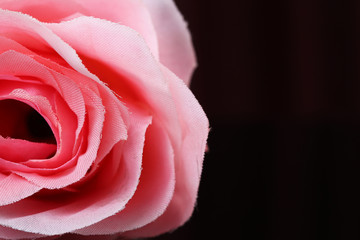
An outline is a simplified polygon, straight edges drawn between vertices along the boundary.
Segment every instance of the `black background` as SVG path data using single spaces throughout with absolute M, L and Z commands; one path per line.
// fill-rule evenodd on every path
M 360 1 L 338 0 L 285 0 L 281 1 L 257 0 L 202 1 L 186 0 L 176 0 L 177 5 L 189 23 L 197 53 L 199 66 L 195 73 L 191 87 L 208 116 L 212 127 L 208 142 L 210 150 L 206 155 L 197 205 L 191 220 L 175 232 L 155 238 L 159 240 L 226 239 L 274 239 L 279 240 L 346 239 L 360 239 L 359 223 L 360 215 L 359 175 L 360 145 L 360 83 L 359 78 L 360 54 Z

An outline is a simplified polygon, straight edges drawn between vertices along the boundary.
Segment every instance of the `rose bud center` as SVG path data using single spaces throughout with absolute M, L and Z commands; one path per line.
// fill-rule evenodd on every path
M 3 151 L 0 151 L 0 157 L 7 160 L 19 162 L 31 159 L 43 159 L 52 157 L 56 151 L 56 140 L 51 128 L 43 117 L 33 108 L 27 104 L 20 101 L 10 99 L 0 100 L 0 147 Z M 30 154 L 23 154 L 28 152 Z

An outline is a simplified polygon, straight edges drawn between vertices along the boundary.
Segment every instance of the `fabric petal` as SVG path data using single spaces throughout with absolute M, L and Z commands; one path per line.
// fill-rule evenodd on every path
M 13 12 L 0 9 L 0 26 L 4 26 L 4 28 L 0 28 L 0 33 L 14 39 L 25 47 L 38 50 L 37 53 L 41 53 L 41 56 L 44 56 L 44 52 L 46 52 L 45 56 L 51 53 L 51 59 L 56 58 L 60 56 L 80 74 L 82 74 L 87 77 L 87 81 L 77 82 L 85 87 L 89 87 L 94 90 L 91 86 L 93 85 L 92 80 L 99 85 L 101 96 L 104 100 L 105 103 L 110 101 L 109 95 L 111 97 L 113 102 L 116 98 L 111 90 L 93 74 L 88 71 L 77 54 L 75 50 L 66 43 L 58 36 L 51 31 L 46 25 L 27 15 L 17 12 Z M 121 108 L 122 115 L 124 115 L 125 111 L 123 107 L 117 105 L 117 108 Z M 126 137 L 126 131 L 122 131 L 121 138 Z M 42 59 L 36 59 L 43 64 L 46 64 Z M 121 122 L 121 130 L 124 130 L 124 126 Z M 122 116 L 119 120 L 123 120 L 125 116 Z M 65 70 L 58 67 L 57 67 L 61 71 Z M 76 77 L 75 80 L 80 78 Z M 102 152 L 108 151 L 107 149 Z M 75 32 L 78 32 L 78 28 Z M 81 34 L 77 35 L 81 37 Z M 69 74 L 69 71 L 65 72 Z M 113 105 L 113 103 L 109 105 Z
M 43 23 L 32 17 L 23 13 L 0 9 L 0 35 L 6 37 L 15 41 L 34 52 L 41 55 L 49 58 L 53 61 L 59 62 L 62 65 L 71 66 L 77 71 L 94 80 L 99 82 L 96 76 L 90 73 L 82 63 L 75 50 L 66 43 L 49 29 Z
M 56 151 L 56 145 L 54 144 L 43 143 L 33 142 L 21 139 L 4 138 L 0 136 L 0 147 L 1 151 L 0 153 L 0 157 L 9 161 L 17 162 L 21 162 L 26 161 L 30 159 L 46 159 L 52 156 Z M 21 149 L 21 151 L 18 150 Z
M 173 0 L 145 0 L 143 1 L 150 13 L 152 21 L 153 21 L 158 38 L 160 62 L 173 72 L 188 85 L 190 84 L 191 77 L 195 67 L 196 67 L 196 58 L 187 24 L 178 10 Z
M 90 90 L 98 95 L 101 99 L 105 108 L 105 122 L 103 128 L 102 135 L 102 139 L 101 146 L 98 153 L 98 159 L 102 159 L 111 149 L 118 141 L 122 140 L 126 140 L 127 136 L 127 132 L 126 128 L 128 116 L 128 112 L 126 108 L 122 102 L 103 84 L 97 82 L 76 72 L 71 69 L 68 69 L 62 66 L 47 62 L 47 61 L 38 57 L 35 57 L 36 60 L 57 72 L 61 72 L 62 76 L 67 79 L 62 80 L 60 86 L 63 86 L 66 81 L 71 81 L 81 87 L 82 94 L 79 95 L 85 94 Z M 80 114 L 76 110 L 78 118 L 84 115 L 82 108 Z M 68 89 L 68 95 L 74 94 L 74 91 Z M 65 100 L 69 97 L 64 96 Z M 63 93 L 65 90 L 62 89 Z M 76 109 L 75 107 L 72 109 Z
M 138 104 L 143 107 L 156 114 L 168 132 L 173 141 L 181 141 L 180 136 L 181 131 L 176 123 L 179 121 L 176 112 L 176 108 L 168 88 L 168 84 L 164 78 L 159 64 L 154 58 L 144 40 L 133 30 L 125 26 L 108 22 L 103 20 L 86 17 L 81 17 L 71 21 L 48 25 L 52 30 L 74 48 L 82 58 L 84 63 L 92 73 L 94 73 L 125 101 L 131 101 L 132 104 Z M 70 34 L 75 31 L 78 35 Z M 93 48 L 93 52 L 88 50 Z
M 0 36 L 0 53 L 2 53 L 11 50 L 21 53 L 29 55 L 35 54 L 34 53 L 20 44 L 13 40 L 2 36 Z
M 0 207 L 0 225 L 9 227 L 28 232 L 50 235 L 55 235 L 70 232 L 91 225 L 115 214 L 123 209 L 135 192 L 141 174 L 142 153 L 144 145 L 146 130 L 151 122 L 151 117 L 140 112 L 133 112 L 134 116 L 129 127 L 130 128 L 128 141 L 118 143 L 118 147 L 115 147 L 111 155 L 109 155 L 107 160 L 103 162 L 102 167 L 96 177 L 79 192 L 46 197 L 28 198 L 10 205 Z
M 100 137 L 102 133 L 102 124 L 104 120 L 105 111 L 99 96 L 88 90 L 83 93 L 87 100 L 90 126 L 88 126 L 90 129 L 88 133 L 89 141 L 89 147 L 85 153 L 78 158 L 78 164 L 70 171 L 64 171 L 58 174 L 50 176 L 43 176 L 30 171 L 23 172 L 17 171 L 18 174 L 33 182 L 38 185 L 48 188 L 60 188 L 76 182 L 84 176 L 94 160 L 95 162 L 98 147 L 100 143 Z M 76 129 L 76 122 L 82 124 L 80 113 L 78 121 L 64 104 L 62 98 L 57 98 L 55 93 L 45 97 L 39 96 L 33 96 L 20 88 L 13 92 L 11 96 L 34 103 L 38 106 L 43 106 L 39 110 L 45 116 L 50 116 L 53 109 L 57 111 L 57 118 L 49 120 L 50 124 L 59 123 L 60 139 L 57 139 L 59 147 L 59 151 L 54 157 L 48 161 L 44 161 L 36 162 L 46 168 L 52 167 L 56 159 L 56 164 L 63 164 L 70 160 L 73 151 Z M 50 82 L 50 79 L 56 77 L 59 84 L 61 84 L 63 80 L 53 72 L 29 57 L 13 51 L 1 53 L 0 58 L 0 71 L 6 73 L 16 73 L 21 75 L 36 76 Z M 70 90 L 73 90 L 69 84 L 62 84 L 61 92 L 66 96 L 66 89 L 70 95 Z M 76 101 L 73 107 L 75 112 L 80 109 L 76 109 Z M 53 106 L 49 103 L 48 99 L 53 100 Z M 18 62 L 23 64 L 22 69 L 19 65 Z M 80 99 L 80 107 L 83 103 Z M 77 162 L 71 161 L 75 164 Z M 69 100 L 71 97 L 67 97 Z M 36 167 L 32 164 L 31 166 Z
M 77 12 L 83 12 L 86 10 L 79 4 L 75 1 L 62 1 L 61 5 L 57 0 L 44 0 L 40 1 L 26 0 L 18 0 L 14 1 L 0 1 L 0 8 L 15 11 L 21 12 L 29 15 L 41 21 L 46 22 L 57 22 L 64 18 L 65 18 Z
M 174 156 L 170 142 L 165 132 L 154 122 L 148 129 L 145 138 L 145 144 L 143 158 L 142 170 L 140 182 L 134 195 L 126 206 L 126 208 L 117 214 L 105 219 L 100 222 L 75 232 L 86 235 L 109 234 L 131 230 L 141 227 L 153 221 L 163 213 L 167 207 L 172 197 L 175 183 L 174 160 Z
M 37 234 L 25 232 L 10 228 L 2 226 L 0 226 L 0 240 L 17 240 L 32 239 L 36 239 L 44 237 L 44 235 Z M 49 240 L 51 240 L 50 238 Z
M 32 182 L 45 188 L 52 189 L 58 189 L 69 185 L 80 180 L 80 179 L 84 177 L 87 171 L 95 160 L 97 155 L 97 153 L 101 140 L 101 133 L 103 125 L 104 119 L 104 107 L 99 97 L 93 93 L 92 95 L 84 95 L 85 100 L 88 104 L 87 110 L 88 112 L 88 118 L 87 120 L 89 124 L 88 128 L 87 143 L 86 141 L 87 146 L 86 150 L 80 155 L 75 163 L 76 165 L 66 171 L 60 171 L 56 174 L 48 175 L 42 175 L 36 174 L 29 172 L 16 172 L 20 175 Z M 67 141 L 64 138 L 63 141 Z M 74 129 L 73 133 L 76 131 Z
M 0 173 L 0 206 L 8 205 L 21 200 L 30 196 L 41 190 L 41 187 L 38 186 L 13 173 L 8 175 L 7 175 Z
M 105 1 L 91 0 L 76 0 L 80 5 L 87 10 L 89 14 L 83 14 L 87 16 L 92 16 L 97 18 L 104 19 L 130 27 L 136 31 L 144 38 L 152 52 L 153 56 L 157 59 L 159 58 L 158 42 L 157 38 L 157 34 L 153 25 L 151 17 L 142 0 L 109 0 Z
M 176 103 L 178 114 L 181 118 L 182 131 L 183 135 L 182 137 L 183 141 L 179 144 L 175 145 L 175 176 L 176 181 L 174 195 L 168 207 L 163 215 L 153 222 L 139 229 L 124 234 L 130 237 L 144 237 L 155 236 L 174 229 L 180 226 L 186 222 L 192 214 L 196 200 L 199 184 L 207 138 L 209 130 L 209 125 L 208 120 L 200 105 L 191 92 L 180 79 L 163 66 L 164 73 L 167 78 Z
M 63 1 L 60 5 L 58 0 L 44 0 L 40 1 L 26 0 L 18 0 L 16 1 L 0 1 L 0 8 L 7 9 L 13 11 L 18 11 L 29 15 L 43 22 L 54 23 L 72 19 L 81 16 L 91 16 L 122 24 L 130 27 L 138 32 L 143 36 L 153 52 L 154 56 L 158 58 L 158 49 L 156 33 L 150 15 L 142 1 L 138 0 L 109 0 L 105 1 L 91 0 L 83 0 Z M 53 7 L 55 5 L 58 7 Z

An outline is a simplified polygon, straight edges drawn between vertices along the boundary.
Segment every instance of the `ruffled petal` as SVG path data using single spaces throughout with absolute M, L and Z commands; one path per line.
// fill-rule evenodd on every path
M 47 188 L 60 188 L 76 182 L 83 177 L 94 161 L 99 157 L 103 158 L 106 153 L 109 152 L 112 146 L 121 139 L 126 139 L 126 130 L 117 106 L 113 107 L 114 103 L 108 103 L 116 97 L 107 92 L 105 87 L 101 86 L 102 95 L 110 94 L 102 99 L 88 87 L 93 80 L 86 79 L 88 82 L 87 87 L 83 87 L 82 92 L 79 92 L 79 88 L 76 85 L 76 80 L 80 81 L 76 74 L 69 75 L 74 79 L 70 80 L 64 76 L 46 67 L 28 56 L 12 51 L 8 51 L 0 55 L 0 62 L 3 62 L 0 67 L 0 71 L 7 74 L 14 73 L 21 75 L 37 77 L 43 81 L 47 85 L 53 85 L 62 95 L 62 97 L 56 97 L 60 94 L 53 93 L 49 95 L 42 93 L 46 98 L 43 99 L 39 96 L 31 96 L 18 88 L 16 96 L 30 102 L 35 102 L 38 98 L 37 105 L 50 99 L 52 100 L 52 108 L 56 110 L 57 118 L 50 120 L 50 124 L 58 123 L 59 131 L 60 135 L 57 140 L 59 149 L 56 155 L 52 158 L 46 161 L 32 160 L 27 162 L 25 166 L 36 168 L 35 170 L 27 169 L 23 166 L 15 166 L 18 174 L 37 184 Z M 85 116 L 84 101 L 87 105 L 88 116 L 88 127 L 89 129 L 86 142 L 81 140 L 81 138 L 77 139 L 84 123 L 84 114 Z M 105 109 L 103 105 L 103 99 L 108 105 L 107 122 L 107 126 L 103 128 Z M 62 165 L 65 167 L 73 166 L 73 170 L 64 172 L 57 168 Z M 39 175 L 34 173 L 44 172 L 54 173 L 55 170 L 57 175 Z M 79 149 L 83 151 L 77 159 L 70 156 L 77 153 Z M 87 151 L 79 145 L 82 141 L 83 144 L 89 144 Z M 83 78 L 78 86 L 85 86 L 86 82 Z M 29 88 L 29 85 L 24 80 L 22 88 Z M 74 111 L 72 113 L 68 111 L 68 105 Z M 26 67 L 20 67 L 18 62 L 20 62 Z M 61 66 L 58 66 L 58 70 L 63 70 Z M 43 86 L 39 86 L 35 89 L 41 89 Z M 100 91 L 96 86 L 94 91 Z M 102 134 L 104 141 L 100 142 Z M 4 85 L 8 87 L 13 83 Z M 45 114 L 45 116 L 51 116 L 51 114 Z M 64 103 L 64 98 L 68 103 Z M 54 168 L 50 172 L 49 168 Z M 74 143 L 76 139 L 78 144 Z M 78 125 L 74 125 L 77 121 Z M 102 147 L 99 148 L 100 143 Z
M 79 4 L 75 1 L 62 1 L 61 5 L 57 0 L 44 0 L 40 1 L 26 0 L 17 0 L 15 1 L 0 1 L 0 8 L 15 11 L 21 12 L 32 16 L 32 17 L 36 18 L 41 21 L 46 22 L 57 22 L 62 20 L 62 19 L 72 15 L 78 12 L 85 12 L 86 10 Z
M 153 221 L 163 213 L 167 207 L 172 197 L 175 183 L 174 160 L 174 156 L 172 148 L 166 133 L 155 123 L 149 127 L 145 137 L 145 146 L 144 148 L 142 170 L 140 182 L 134 195 L 127 205 L 126 208 L 117 214 L 105 219 L 100 222 L 75 232 L 86 235 L 106 234 L 110 234 L 127 231 L 141 227 Z
M 81 191 L 73 193 L 45 197 L 31 198 L 27 198 L 10 205 L 0 207 L 0 225 L 9 227 L 28 232 L 51 235 L 61 234 L 73 231 L 77 229 L 85 227 L 100 221 L 122 210 L 134 194 L 139 181 L 141 170 L 142 154 L 145 138 L 145 133 L 147 128 L 151 122 L 151 117 L 139 112 L 133 112 L 129 128 L 129 137 L 127 141 L 118 143 L 112 152 L 103 163 L 101 168 L 95 177 Z M 50 202 L 48 198 L 52 198 Z
M 143 38 L 140 37 L 137 32 L 128 27 L 98 19 L 86 17 L 81 17 L 71 21 L 48 25 L 53 31 L 73 47 L 81 57 L 84 63 L 92 73 L 94 73 L 125 101 L 135 104 L 147 109 L 158 117 L 174 142 L 181 141 L 180 130 L 178 117 L 175 106 L 166 81 L 163 75 L 159 64 L 152 55 Z M 75 31 L 79 34 L 70 34 Z
M 59 91 L 63 92 L 67 91 L 69 95 L 76 95 L 74 91 L 65 88 L 66 84 L 65 83 L 70 81 L 81 87 L 81 91 L 80 96 L 90 90 L 98 95 L 101 99 L 105 108 L 105 121 L 103 125 L 101 145 L 99 149 L 97 158 L 94 164 L 96 165 L 109 153 L 113 146 L 121 140 L 127 140 L 127 132 L 128 110 L 120 100 L 104 85 L 80 74 L 72 70 L 50 62 L 45 59 L 38 57 L 33 58 L 40 63 L 45 65 L 57 74 L 61 74 L 62 77 L 56 77 L 60 79 L 65 78 L 59 85 L 62 87 Z M 84 116 L 82 108 L 80 112 L 77 112 L 75 107 L 73 109 L 79 119 Z M 66 100 L 67 96 L 63 96 Z M 77 104 L 73 105 L 77 106 Z
M 153 222 L 139 229 L 127 233 L 124 235 L 132 237 L 154 236 L 174 229 L 180 226 L 186 222 L 192 214 L 196 200 L 202 167 L 207 138 L 209 130 L 209 124 L 206 116 L 198 102 L 190 91 L 180 79 L 167 69 L 163 68 L 164 73 L 169 81 L 170 88 L 176 103 L 178 114 L 181 118 L 182 132 L 182 142 L 175 145 L 175 177 L 176 181 L 174 195 L 168 207 L 163 215 Z
M 136 31 L 144 38 L 152 53 L 157 60 L 159 57 L 157 34 L 153 25 L 151 17 L 142 0 L 109 0 L 105 1 L 91 0 L 76 0 L 82 7 L 86 9 L 89 14 L 83 14 L 87 16 L 92 16 L 97 18 L 104 19 L 130 27 Z
M 41 21 L 50 23 L 59 22 L 66 20 L 70 20 L 82 16 L 92 16 L 98 18 L 104 19 L 124 25 L 128 26 L 140 33 L 144 38 L 151 49 L 155 57 L 158 58 L 158 47 L 156 33 L 150 15 L 142 1 L 138 0 L 109 0 L 105 1 L 91 0 L 83 0 L 63 1 L 60 5 L 58 0 L 44 0 L 40 1 L 26 0 L 18 0 L 16 1 L 0 1 L 0 8 L 25 13 Z
M 78 181 L 83 178 L 90 167 L 95 160 L 97 156 L 97 152 L 101 141 L 101 135 L 104 119 L 104 107 L 99 97 L 93 93 L 92 95 L 84 95 L 85 100 L 88 104 L 87 108 L 88 114 L 87 120 L 88 124 L 88 131 L 86 136 L 87 140 L 84 144 L 86 144 L 86 149 L 79 148 L 83 151 L 81 154 L 67 171 L 59 171 L 55 174 L 47 175 L 43 175 L 35 174 L 31 172 L 16 172 L 20 175 L 24 177 L 30 181 L 41 186 L 45 188 L 52 189 L 56 189 L 64 187 Z M 65 158 L 64 161 L 68 162 L 70 158 Z M 65 137 L 62 141 L 66 141 Z M 74 133 L 75 129 L 71 132 Z
M 142 0 L 149 10 L 158 38 L 160 62 L 173 72 L 188 85 L 190 84 L 191 76 L 196 66 L 196 58 L 187 24 L 178 10 L 173 0 Z

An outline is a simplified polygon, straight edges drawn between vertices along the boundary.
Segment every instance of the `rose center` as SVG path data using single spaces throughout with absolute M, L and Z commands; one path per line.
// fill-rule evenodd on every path
M 33 142 L 40 142 L 47 143 L 56 144 L 56 140 L 52 131 L 50 127 L 46 121 L 37 111 L 27 104 L 19 101 L 10 99 L 0 100 L 0 135 L 6 138 L 7 137 L 26 140 Z

